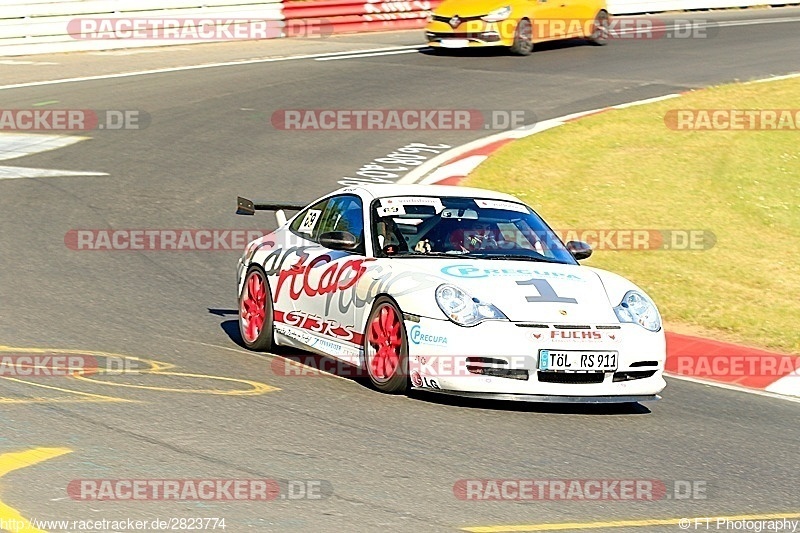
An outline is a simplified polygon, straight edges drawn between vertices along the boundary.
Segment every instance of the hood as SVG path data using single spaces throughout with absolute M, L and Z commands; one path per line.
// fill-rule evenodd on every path
M 511 4 L 495 0 L 446 0 L 432 11 L 437 15 L 448 17 L 452 17 L 453 15 L 457 15 L 462 18 L 477 16 L 483 16 L 496 9 L 497 9 Z
M 435 276 L 445 283 L 454 285 L 485 302 L 492 303 L 513 322 L 532 322 L 586 325 L 609 323 L 617 323 L 617 319 L 610 301 L 598 272 L 579 265 L 540 263 L 527 261 L 475 259 L 460 260 L 416 259 L 402 259 L 409 270 L 417 270 L 429 276 Z

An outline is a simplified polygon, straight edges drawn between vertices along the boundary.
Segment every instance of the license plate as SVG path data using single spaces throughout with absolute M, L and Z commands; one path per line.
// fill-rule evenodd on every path
M 469 46 L 469 41 L 465 39 L 443 39 L 440 43 L 442 48 L 464 48 Z
M 539 371 L 557 371 L 574 372 L 597 371 L 615 371 L 618 367 L 618 352 L 614 351 L 604 351 L 606 352 L 592 351 L 550 350 L 539 350 Z

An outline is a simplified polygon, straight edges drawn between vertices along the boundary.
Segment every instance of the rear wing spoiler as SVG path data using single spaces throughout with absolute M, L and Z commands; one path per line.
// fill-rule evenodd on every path
M 287 202 L 280 202 L 256 203 L 246 198 L 241 197 L 237 197 L 237 206 L 236 215 L 254 215 L 256 211 L 274 211 L 279 225 L 281 226 L 286 223 L 286 216 L 283 210 L 289 210 L 298 211 L 305 208 L 306 204 Z
M 247 198 L 237 197 L 237 215 L 254 215 L 256 211 L 262 211 L 294 210 L 297 211 L 301 210 L 307 205 L 297 203 L 283 202 L 255 203 Z

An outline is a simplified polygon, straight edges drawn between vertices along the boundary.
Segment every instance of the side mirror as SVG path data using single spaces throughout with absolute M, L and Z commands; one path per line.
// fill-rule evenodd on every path
M 566 248 L 573 256 L 577 260 L 581 260 L 589 258 L 592 254 L 592 250 L 590 245 L 583 241 L 568 241 L 566 244 Z
M 325 247 L 334 250 L 338 250 L 351 251 L 356 249 L 360 245 L 355 235 L 346 231 L 332 231 L 321 234 L 318 238 L 320 244 Z

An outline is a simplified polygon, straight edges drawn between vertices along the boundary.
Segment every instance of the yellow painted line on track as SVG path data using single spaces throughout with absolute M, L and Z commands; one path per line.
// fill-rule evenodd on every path
M 119 402 L 138 403 L 138 401 L 84 392 L 33 382 L 23 380 L 16 378 L 0 376 L 3 379 L 27 385 L 66 393 L 80 397 L 80 399 L 72 398 L 65 399 L 59 398 L 50 399 L 44 398 L 10 398 L 0 397 L 0 403 L 52 403 L 75 402 L 85 401 L 102 402 Z
M 156 372 L 148 371 L 140 373 L 143 374 L 162 376 L 171 376 L 213 380 L 243 384 L 250 386 L 250 389 L 238 390 L 172 388 L 142 385 L 119 383 L 108 381 L 103 381 L 90 378 L 83 375 L 77 375 L 73 376 L 76 380 L 118 387 L 129 388 L 167 392 L 200 394 L 223 395 L 237 396 L 238 395 L 258 395 L 278 390 L 278 388 L 262 383 L 248 380 L 218 376 L 199 374 L 172 372 Z
M 130 371 L 98 368 L 89 370 L 92 375 L 119 377 L 128 374 L 143 376 L 170 376 L 174 378 L 188 378 L 194 380 L 209 380 L 225 383 L 242 385 L 247 388 L 229 390 L 217 388 L 181 388 L 144 385 L 102 380 L 87 376 L 85 371 L 78 370 L 67 379 L 83 382 L 122 388 L 146 390 L 161 392 L 226 396 L 250 396 L 261 395 L 281 389 L 258 381 L 229 377 L 168 371 L 177 368 L 174 364 L 132 356 L 98 351 L 69 349 L 43 348 L 23 348 L 0 345 L 0 353 L 53 354 L 75 354 L 139 362 L 147 367 Z M 0 404 L 53 403 L 86 401 L 105 402 L 120 402 L 141 403 L 137 400 L 129 400 L 113 396 L 89 393 L 0 375 L 0 378 L 32 386 L 48 389 L 79 396 L 80 398 L 13 398 L 0 397 Z M 38 368 L 34 365 L 30 368 Z
M 49 348 L 16 347 L 1 345 L 0 344 L 0 353 L 4 352 L 34 354 L 67 354 L 88 355 L 96 357 L 104 357 L 116 359 L 125 359 L 133 361 L 142 362 L 151 366 L 146 371 L 155 372 L 159 372 L 171 369 L 176 367 L 175 364 L 146 359 L 134 356 L 113 353 L 98 351 L 71 349 Z M 139 370 L 144 371 L 145 369 Z
M 36 448 L 20 452 L 7 453 L 0 455 L 0 478 L 12 471 L 31 466 L 36 464 L 71 452 L 69 448 Z M 0 521 L 8 524 L 12 523 L 18 526 L 13 533 L 46 533 L 41 530 L 32 526 L 19 512 L 0 501 Z
M 658 519 L 619 520 L 609 521 L 548 523 L 517 525 L 480 526 L 460 528 L 461 530 L 473 533 L 509 533 L 600 529 L 622 528 L 630 528 L 678 525 L 689 523 L 692 528 L 696 523 L 701 525 L 700 529 L 704 529 L 707 522 L 716 525 L 717 520 L 728 521 L 764 521 L 786 519 L 800 519 L 800 513 L 792 512 L 790 513 L 781 513 L 754 515 L 720 516 L 708 517 L 689 517 Z

